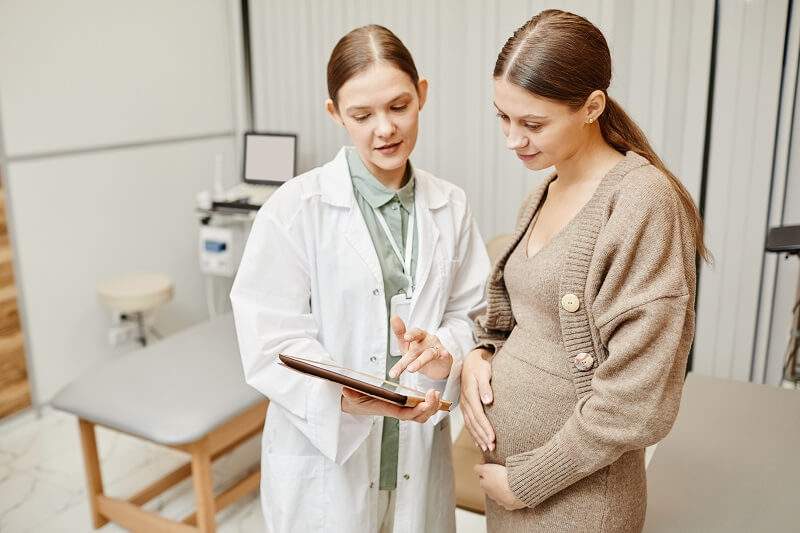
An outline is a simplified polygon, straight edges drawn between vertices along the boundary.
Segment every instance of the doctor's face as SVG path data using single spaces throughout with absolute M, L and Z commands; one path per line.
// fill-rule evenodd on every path
M 577 153 L 586 142 L 585 114 L 573 109 L 562 103 L 540 97 L 504 79 L 494 79 L 494 104 L 497 110 L 503 132 L 507 139 L 507 147 L 515 151 L 518 157 L 529 170 L 541 170 L 568 160 Z
M 427 81 L 421 78 L 416 86 L 405 72 L 389 64 L 379 63 L 353 77 L 343 84 L 336 95 L 338 105 L 334 107 L 329 100 L 328 109 L 334 119 L 343 124 L 362 160 L 375 177 L 394 181 L 405 172 L 406 163 L 417 141 L 419 112 L 423 107 L 427 91 Z

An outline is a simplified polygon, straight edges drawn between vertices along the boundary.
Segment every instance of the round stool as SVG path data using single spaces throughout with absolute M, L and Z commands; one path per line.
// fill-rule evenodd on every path
M 139 339 L 143 346 L 147 344 L 145 324 L 144 319 L 145 313 L 164 303 L 170 301 L 173 296 L 173 283 L 171 279 L 163 274 L 149 273 L 136 273 L 124 275 L 107 280 L 99 284 L 97 288 L 99 303 L 105 307 L 120 313 L 123 320 L 130 319 L 137 321 Z

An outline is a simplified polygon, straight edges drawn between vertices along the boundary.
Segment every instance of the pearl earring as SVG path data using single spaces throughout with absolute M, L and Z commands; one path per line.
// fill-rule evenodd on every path
M 590 125 L 593 121 L 593 119 L 591 118 L 590 119 L 589 117 L 588 122 Z

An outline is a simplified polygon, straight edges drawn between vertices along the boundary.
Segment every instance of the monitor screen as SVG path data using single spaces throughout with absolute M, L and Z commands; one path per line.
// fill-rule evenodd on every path
M 248 183 L 265 184 L 280 184 L 295 176 L 296 144 L 296 135 L 292 134 L 260 133 L 246 133 L 244 151 L 244 181 Z

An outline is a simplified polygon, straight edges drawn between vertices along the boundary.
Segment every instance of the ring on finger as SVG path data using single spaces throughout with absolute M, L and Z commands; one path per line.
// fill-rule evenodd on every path
M 438 357 L 440 351 L 440 347 L 438 345 L 434 345 L 432 348 L 435 352 Z

